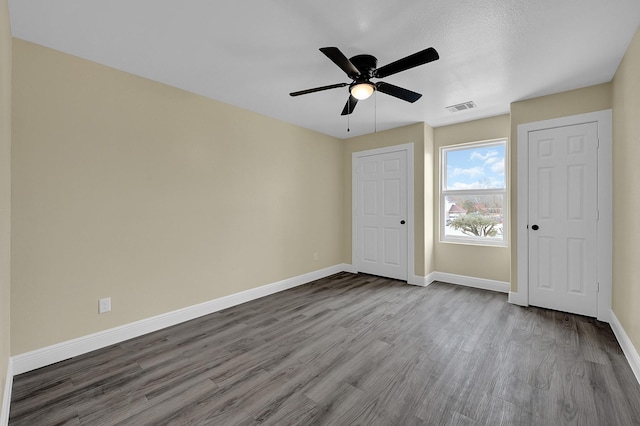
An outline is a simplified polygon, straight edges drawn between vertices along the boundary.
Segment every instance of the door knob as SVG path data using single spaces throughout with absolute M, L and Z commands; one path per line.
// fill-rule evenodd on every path
M 532 229 L 535 231 L 539 229 L 539 226 L 537 224 L 533 224 L 535 225 L 532 225 Z
M 405 224 L 405 220 L 401 220 L 400 224 Z

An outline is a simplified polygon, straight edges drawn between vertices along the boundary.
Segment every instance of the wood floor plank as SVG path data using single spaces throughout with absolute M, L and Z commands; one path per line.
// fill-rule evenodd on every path
M 248 425 L 322 424 L 401 425 L 527 425 L 531 424 L 640 425 L 640 388 L 609 326 L 590 318 L 532 307 L 524 308 L 509 304 L 504 294 L 436 282 L 425 288 L 410 286 L 396 280 L 361 274 L 342 273 L 149 334 L 15 377 L 9 425 Z
M 318 413 L 313 420 L 318 424 L 325 424 L 334 421 L 339 421 L 348 411 L 353 406 L 359 404 L 366 395 L 364 392 L 348 383 L 342 382 L 331 393 L 323 395 L 320 399 L 309 398 L 318 404 Z M 303 394 L 308 397 L 310 396 L 307 393 Z
M 242 409 L 258 422 L 263 422 L 273 416 L 285 404 L 291 399 L 302 393 L 302 390 L 306 384 L 317 379 L 320 375 L 320 370 L 312 369 L 299 365 L 297 369 L 272 375 L 272 380 L 268 380 L 257 386 L 243 397 Z
M 286 425 L 306 425 L 315 424 L 315 419 L 320 416 L 320 411 L 316 403 L 312 401 L 303 394 L 295 394 L 281 405 L 274 411 L 269 410 L 269 417 L 265 418 L 259 416 L 258 421 L 263 425 L 271 425 L 275 426 Z
M 429 399 L 428 393 L 440 379 L 444 365 L 425 357 L 415 356 L 414 362 L 404 363 L 403 367 L 395 374 L 381 375 L 378 380 L 363 388 L 371 395 L 377 395 L 377 400 L 385 409 L 385 415 L 395 422 L 405 419 L 416 417 L 417 418 L 422 409 L 428 410 Z
M 559 369 L 554 373 L 551 386 L 551 390 L 555 399 L 552 409 L 552 417 L 558 419 L 558 423 L 572 425 L 593 424 L 598 417 L 595 408 L 594 393 L 590 387 L 586 378 L 582 376 L 573 374 L 570 370 L 565 370 Z
M 168 422 L 176 412 L 186 406 L 190 406 L 194 401 L 203 399 L 206 396 L 216 391 L 217 387 L 212 381 L 206 379 L 191 382 L 188 386 L 180 388 L 175 392 L 168 392 L 150 401 L 150 408 L 146 410 L 133 413 L 129 413 L 125 423 L 132 426 L 155 425 Z
M 376 397 L 368 394 L 346 410 L 346 412 L 332 419 L 328 419 L 326 424 L 334 426 L 343 425 L 360 425 L 383 426 L 390 426 L 396 424 L 386 411 L 383 403 Z
M 526 411 L 520 407 L 512 403 L 493 396 L 483 423 L 484 425 L 500 426 L 527 425 L 564 424 L 559 422 L 557 423 L 547 422 L 533 414 Z

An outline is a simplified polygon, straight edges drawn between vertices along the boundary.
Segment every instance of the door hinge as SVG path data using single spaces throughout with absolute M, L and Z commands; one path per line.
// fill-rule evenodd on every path
M 599 221 L 600 217 L 600 215 L 599 210 L 596 210 L 596 221 Z
M 598 294 L 600 290 L 600 284 L 601 283 L 597 282 L 597 290 Z

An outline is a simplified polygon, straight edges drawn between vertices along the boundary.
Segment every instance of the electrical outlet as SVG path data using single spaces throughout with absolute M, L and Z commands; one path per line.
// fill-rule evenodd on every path
M 100 314 L 105 313 L 111 311 L 111 298 L 109 297 L 105 298 L 99 299 L 99 312 Z
M 318 260 L 318 253 L 316 253 L 318 252 L 314 253 L 313 257 L 315 262 L 316 261 Z

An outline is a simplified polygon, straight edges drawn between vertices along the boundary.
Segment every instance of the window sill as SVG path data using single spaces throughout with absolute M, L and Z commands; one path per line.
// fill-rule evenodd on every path
M 508 243 L 504 241 L 496 241 L 496 242 L 475 240 L 465 239 L 458 239 L 449 238 L 445 239 L 440 239 L 439 243 L 448 244 L 464 245 L 477 246 L 489 247 L 504 248 L 508 248 Z

